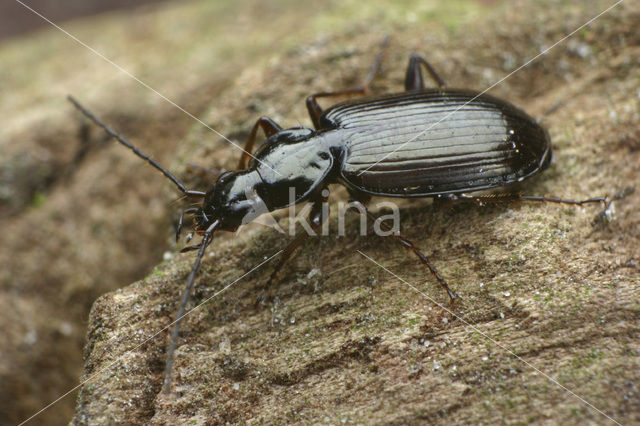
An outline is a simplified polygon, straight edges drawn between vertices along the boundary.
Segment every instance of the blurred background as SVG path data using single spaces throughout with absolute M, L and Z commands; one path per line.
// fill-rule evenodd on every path
M 158 3 L 166 0 L 24 0 L 23 3 L 37 11 L 48 19 L 58 22 L 72 18 L 85 16 L 116 9 L 128 9 L 135 8 L 143 4 L 149 4 Z M 0 40 L 21 35 L 38 28 L 50 25 L 40 17 L 26 10 L 24 6 L 14 1 L 5 1 L 0 4 Z

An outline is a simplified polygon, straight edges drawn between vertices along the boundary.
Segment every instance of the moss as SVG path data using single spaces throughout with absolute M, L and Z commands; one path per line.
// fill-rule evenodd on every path
M 36 191 L 33 195 L 33 197 L 31 203 L 31 207 L 34 208 L 39 208 L 43 207 L 46 199 L 46 197 L 44 193 L 39 191 Z
M 163 278 L 167 276 L 167 271 L 163 268 L 159 268 L 157 267 L 153 269 L 152 274 L 155 278 Z

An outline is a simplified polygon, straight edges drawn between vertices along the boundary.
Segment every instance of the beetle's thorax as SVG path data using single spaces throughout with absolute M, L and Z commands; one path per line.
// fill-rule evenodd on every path
M 331 143 L 333 136 L 327 133 L 321 134 L 307 128 L 294 128 L 283 130 L 269 137 L 265 142 L 253 155 L 247 170 L 226 173 L 220 176 L 214 186 L 206 195 L 201 212 L 197 215 L 198 229 L 203 230 L 216 219 L 220 221 L 219 229 L 234 231 L 241 225 L 250 222 L 262 214 L 305 201 L 321 190 L 331 179 L 331 173 L 339 153 L 337 149 L 338 143 Z
M 337 153 L 326 134 L 319 133 L 307 128 L 295 128 L 281 131 L 269 138 L 255 154 L 255 158 L 251 165 L 261 176 L 263 183 L 256 191 L 265 201 L 270 211 L 282 208 L 301 202 L 310 198 L 330 181 L 334 166 Z

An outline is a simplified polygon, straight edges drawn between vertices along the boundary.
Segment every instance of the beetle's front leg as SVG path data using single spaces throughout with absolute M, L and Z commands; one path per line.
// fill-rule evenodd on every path
M 271 300 L 270 292 L 271 285 L 282 268 L 291 257 L 297 248 L 308 238 L 310 234 L 303 231 L 292 240 L 283 250 L 278 263 L 275 267 L 269 278 L 265 284 L 262 291 L 255 304 L 257 307 L 261 302 Z M 328 189 L 324 188 L 321 192 L 322 195 L 312 202 L 311 210 L 309 217 L 310 229 L 314 232 L 329 218 L 323 217 L 322 210 L 322 204 L 328 200 Z
M 268 117 L 264 116 L 258 119 L 254 125 L 248 138 L 246 143 L 238 165 L 239 170 L 243 170 L 247 168 L 249 159 L 251 155 L 257 134 L 258 128 L 262 128 L 267 138 L 280 131 L 282 127 Z
M 252 155 L 253 149 L 257 135 L 258 129 L 261 128 L 267 138 L 280 131 L 282 127 L 268 117 L 264 116 L 258 119 L 254 125 L 246 142 L 238 164 L 238 169 L 243 170 L 247 168 L 249 159 Z M 213 170 L 190 162 L 187 166 L 202 173 L 207 174 L 215 179 L 225 172 L 225 169 L 217 170 Z

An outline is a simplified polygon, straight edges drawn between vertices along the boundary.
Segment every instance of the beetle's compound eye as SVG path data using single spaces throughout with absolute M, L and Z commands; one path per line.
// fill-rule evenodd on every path
M 256 187 L 264 183 L 256 170 L 242 170 L 244 171 L 228 172 L 221 175 L 213 187 L 206 195 L 202 207 L 202 211 L 199 215 L 199 229 L 203 230 L 214 221 L 219 220 L 220 224 L 218 228 L 222 230 L 233 231 L 243 224 L 251 220 L 255 215 L 255 211 L 265 212 L 269 211 L 266 205 L 256 196 Z

